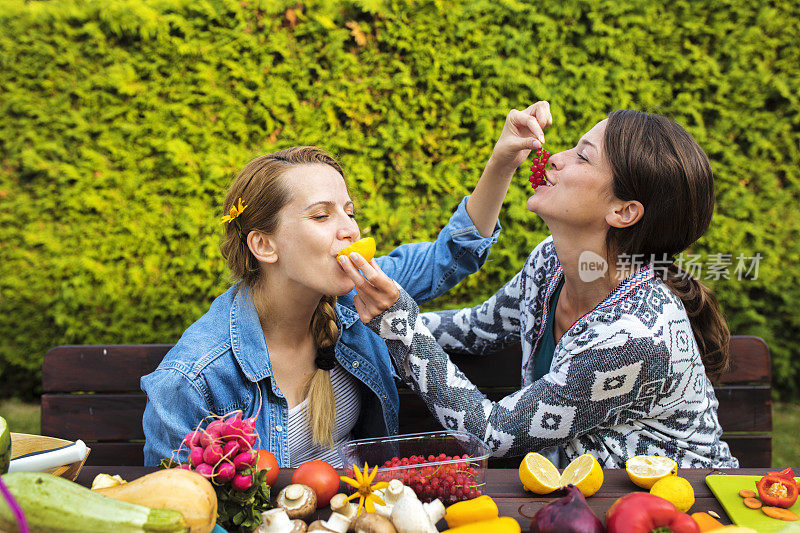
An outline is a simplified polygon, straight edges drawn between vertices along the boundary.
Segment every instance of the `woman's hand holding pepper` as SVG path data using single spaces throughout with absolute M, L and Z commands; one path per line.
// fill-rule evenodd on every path
M 347 256 L 341 256 L 338 260 L 343 269 L 355 284 L 357 293 L 354 297 L 354 304 L 361 320 L 365 324 L 392 306 L 399 299 L 399 291 L 394 281 L 387 276 L 380 268 L 373 258 L 369 263 L 356 251 Z

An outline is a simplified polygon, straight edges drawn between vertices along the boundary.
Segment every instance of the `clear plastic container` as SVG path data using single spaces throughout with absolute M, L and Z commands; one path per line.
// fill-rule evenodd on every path
M 421 501 L 428 502 L 438 498 L 446 505 L 473 498 L 482 494 L 490 449 L 481 441 L 469 433 L 457 431 L 438 431 L 434 432 L 400 435 L 393 437 L 363 439 L 351 441 L 341 446 L 339 450 L 347 476 L 353 477 L 353 464 L 358 465 L 361 470 L 366 462 L 372 470 L 376 465 L 380 468 L 373 482 L 397 479 L 413 489 Z M 412 464 L 402 464 L 403 460 L 419 461 L 420 457 L 425 461 Z

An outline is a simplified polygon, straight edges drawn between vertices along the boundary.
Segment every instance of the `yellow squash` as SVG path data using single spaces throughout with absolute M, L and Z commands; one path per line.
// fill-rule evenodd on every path
M 181 469 L 168 469 L 157 471 L 127 483 L 95 490 L 94 492 L 119 500 L 144 506 L 153 509 L 170 509 L 180 512 L 190 529 L 190 533 L 209 533 L 215 526 L 217 514 L 217 498 L 213 486 L 208 480 L 196 473 Z

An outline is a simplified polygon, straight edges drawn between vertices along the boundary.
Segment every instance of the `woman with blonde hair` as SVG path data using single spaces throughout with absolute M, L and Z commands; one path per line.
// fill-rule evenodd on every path
M 574 148 L 550 156 L 546 180 L 527 201 L 527 208 L 543 219 L 552 234 L 535 248 L 520 271 L 488 301 L 473 308 L 421 314 L 407 292 L 357 257 L 341 259 L 359 294 L 359 318 L 385 339 L 398 371 L 445 427 L 469 431 L 489 445 L 496 456 L 515 456 L 547 450 L 561 464 L 587 452 L 594 455 L 603 466 L 622 468 L 629 457 L 644 454 L 672 457 L 681 468 L 729 468 L 739 466 L 722 436 L 717 414 L 718 403 L 710 380 L 723 373 L 728 363 L 729 331 L 712 291 L 675 264 L 673 258 L 703 236 L 711 221 L 714 205 L 714 176 L 705 153 L 682 127 L 667 118 L 636 111 L 615 111 L 585 134 Z M 451 362 L 443 350 L 486 355 L 486 365 L 492 365 L 491 353 L 516 342 L 522 345 L 521 389 L 498 402 L 489 401 Z
M 310 459 L 322 459 L 340 467 L 336 446 L 353 438 L 396 434 L 399 402 L 386 343 L 358 320 L 359 296 L 353 292 L 354 284 L 337 261 L 337 253 L 361 237 L 342 167 L 329 155 L 317 147 L 296 147 L 256 158 L 246 165 L 230 187 L 224 203 L 226 237 L 220 248 L 237 283 L 214 301 L 209 311 L 190 326 L 154 372 L 142 378 L 141 387 L 148 397 L 143 422 L 145 437 L 145 465 L 155 465 L 178 448 L 184 436 L 208 415 L 242 410 L 245 417 L 257 417 L 256 429 L 260 437 L 260 447 L 272 451 L 281 466 L 295 466 Z M 514 172 L 533 149 L 543 146 L 543 130 L 551 122 L 548 103 L 540 102 L 522 111 L 512 110 L 473 194 L 464 199 L 434 242 L 405 244 L 370 262 L 371 267 L 401 285 L 411 297 L 423 302 L 441 295 L 482 265 L 500 229 L 496 219 Z

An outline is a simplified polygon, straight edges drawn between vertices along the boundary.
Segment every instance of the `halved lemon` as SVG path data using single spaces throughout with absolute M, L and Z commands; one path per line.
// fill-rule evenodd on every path
M 649 489 L 659 480 L 667 476 L 677 474 L 677 463 L 670 458 L 650 455 L 637 455 L 626 460 L 626 470 L 631 481 L 638 486 L 642 488 Z
M 545 457 L 535 452 L 531 452 L 526 455 L 520 465 L 519 470 L 520 479 L 524 488 L 537 494 L 548 494 L 562 487 L 559 473 L 555 466 Z
M 353 252 L 357 252 L 368 262 L 372 260 L 376 252 L 376 245 L 375 240 L 371 237 L 366 237 L 357 241 L 346 247 L 337 253 L 337 259 L 343 255 L 348 255 Z
M 585 497 L 593 496 L 601 487 L 604 480 L 604 476 L 602 468 L 596 458 L 590 454 L 583 454 L 575 459 L 566 467 L 561 475 L 560 480 L 561 485 L 564 486 L 571 484 L 578 488 Z
M 603 471 L 596 458 L 590 454 L 583 454 L 572 461 L 560 475 L 554 464 L 545 457 L 537 453 L 531 452 L 525 456 L 519 468 L 519 475 L 525 489 L 538 494 L 547 494 L 571 484 L 580 490 L 585 497 L 593 496 L 602 486 L 604 479 Z

